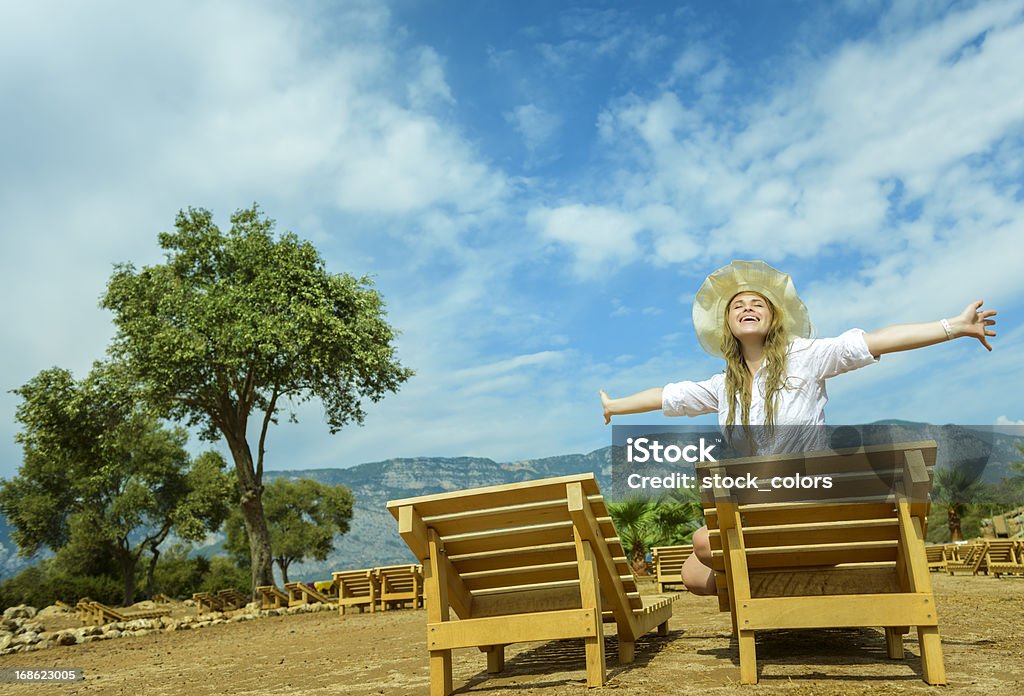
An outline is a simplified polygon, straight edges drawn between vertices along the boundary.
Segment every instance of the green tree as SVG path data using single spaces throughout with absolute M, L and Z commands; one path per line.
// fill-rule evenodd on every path
M 640 575 L 646 574 L 646 554 L 652 547 L 684 544 L 689 542 L 698 524 L 700 509 L 686 493 L 675 496 L 666 496 L 659 500 L 655 500 L 639 497 L 608 504 L 609 513 L 634 572 Z
M 946 513 L 947 524 L 951 542 L 963 541 L 962 522 L 969 505 L 984 497 L 985 485 L 964 467 L 953 466 L 935 469 L 934 478 L 933 500 L 941 504 Z
M 265 486 L 263 502 L 271 540 L 272 556 L 281 571 L 283 582 L 288 583 L 288 569 L 291 563 L 308 559 L 325 560 L 333 548 L 335 535 L 348 533 L 354 501 L 351 490 L 342 485 L 329 486 L 311 479 L 292 480 L 277 478 Z M 235 514 L 227 522 L 228 539 L 224 547 L 237 558 L 243 557 L 248 546 L 241 515 Z
M 173 530 L 182 539 L 195 540 L 221 525 L 229 509 L 234 486 L 221 456 L 208 452 L 192 462 L 184 448 L 188 436 L 183 429 L 162 428 L 153 414 L 140 406 L 125 373 L 116 365 L 97 363 L 86 379 L 77 382 L 68 371 L 58 368 L 43 371 L 15 392 L 23 399 L 15 415 L 22 428 L 15 438 L 23 446 L 24 460 L 17 476 L 0 484 L 0 508 L 14 528 L 12 535 L 21 554 L 29 557 L 45 546 L 57 551 L 67 547 L 69 559 L 78 556 L 84 566 L 89 557 L 114 559 L 121 572 L 125 605 L 134 602 L 137 564 L 144 552 L 155 553 Z
M 378 401 L 413 375 L 397 362 L 392 344 L 396 334 L 384 319 L 383 301 L 368 279 L 329 273 L 315 248 L 289 232 L 275 239 L 274 224 L 254 206 L 232 214 L 230 231 L 224 234 L 214 225 L 210 211 L 191 208 L 178 214 L 174 232 L 160 234 L 160 245 L 167 251 L 165 263 L 137 271 L 132 265 L 117 265 L 102 304 L 114 312 L 118 333 L 111 347 L 112 354 L 124 359 L 145 386 L 148 400 L 165 415 L 199 427 L 208 440 L 223 436 L 233 457 L 250 551 L 253 586 L 273 583 L 269 534 L 262 504 L 264 465 L 269 424 L 275 423 L 284 403 L 295 405 L 316 397 L 323 402 L 332 434 L 349 422 L 363 422 L 362 399 Z M 248 440 L 249 422 L 256 416 L 254 449 Z

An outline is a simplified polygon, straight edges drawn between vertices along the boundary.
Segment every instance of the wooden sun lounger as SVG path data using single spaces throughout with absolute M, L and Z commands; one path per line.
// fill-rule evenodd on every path
M 358 607 L 361 614 L 367 607 L 371 613 L 376 611 L 380 594 L 378 578 L 372 569 L 358 569 L 360 570 L 337 571 L 332 573 L 337 592 L 339 608 L 339 615 L 343 616 L 346 612 Z
M 411 602 L 414 609 L 422 606 L 423 596 L 423 588 L 422 565 L 408 564 L 398 566 L 378 567 L 373 570 L 378 582 L 380 595 L 380 608 L 385 611 L 396 606 L 403 606 L 407 602 Z
M 225 607 L 224 600 L 214 593 L 208 592 L 193 593 L 192 598 L 194 600 L 197 614 L 209 613 L 223 611 Z
M 958 558 L 947 561 L 947 571 L 951 576 L 958 572 L 969 572 L 973 575 L 977 575 L 979 571 L 983 570 L 985 544 L 979 541 L 965 545 L 961 545 L 957 551 Z
M 298 582 L 294 582 L 285 584 L 285 589 L 288 593 L 289 599 L 289 607 L 299 606 L 318 603 L 331 604 L 332 600 L 312 587 L 304 583 Z
M 164 608 L 148 610 L 135 610 L 123 611 L 92 600 L 89 604 L 91 608 L 90 619 L 94 626 L 114 622 L 125 622 L 140 619 L 151 619 L 170 615 L 171 611 L 169 608 Z
M 946 570 L 947 562 L 946 550 L 944 545 L 928 545 L 925 547 L 928 569 L 932 572 L 942 572 Z
M 582 474 L 391 501 L 386 505 L 399 524 L 399 532 L 423 566 L 432 696 L 445 696 L 452 691 L 452 649 L 474 646 L 487 653 L 487 672 L 500 672 L 504 665 L 504 646 L 512 643 L 577 638 L 584 640 L 588 686 L 602 686 L 606 681 L 603 620 L 617 624 L 620 663 L 633 662 L 635 640 L 655 627 L 664 635 L 672 612 L 672 598 L 666 598 L 645 607 L 593 474 Z
M 256 588 L 260 599 L 261 609 L 266 609 L 288 607 L 289 603 L 289 595 L 283 592 L 274 585 L 268 586 L 260 586 Z
M 237 610 L 245 607 L 250 602 L 250 598 L 233 588 L 229 588 L 221 590 L 216 593 L 222 604 L 224 611 Z
M 95 625 L 98 623 L 95 610 L 92 605 L 93 601 L 87 597 L 79 599 L 75 607 L 79 619 L 83 625 Z
M 924 547 L 931 476 L 937 449 L 933 441 L 836 451 L 712 462 L 697 465 L 698 479 L 715 474 L 741 477 L 748 472 L 758 479 L 758 490 L 737 487 L 705 489 L 702 494 L 722 606 L 731 612 L 734 632 L 738 638 L 741 684 L 758 683 L 754 633 L 761 630 L 875 626 L 884 627 L 889 657 L 903 657 L 902 634 L 910 627 L 917 627 L 924 682 L 943 685 L 946 681 L 936 608 Z M 829 475 L 834 487 L 811 489 L 771 489 L 772 477 Z
M 985 556 L 985 562 L 988 572 L 999 578 L 1002 574 L 1024 575 L 1024 557 L 1021 553 L 1021 544 L 1013 540 L 993 540 L 986 543 Z
M 693 551 L 693 545 L 682 545 L 678 546 L 652 547 L 652 558 L 655 568 L 655 574 L 659 593 L 664 592 L 666 585 L 670 584 L 679 585 L 683 590 L 681 573 L 683 564 Z

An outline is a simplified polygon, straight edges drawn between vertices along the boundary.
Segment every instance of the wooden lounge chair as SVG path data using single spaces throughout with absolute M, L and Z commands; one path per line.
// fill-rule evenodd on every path
M 250 598 L 233 588 L 229 588 L 218 591 L 216 595 L 221 602 L 223 607 L 222 611 L 229 611 L 243 608 L 249 603 Z
M 942 572 L 946 570 L 947 562 L 945 545 L 928 545 L 925 547 L 928 569 L 932 572 Z
M 274 585 L 262 586 L 257 587 L 257 591 L 260 601 L 261 609 L 281 608 L 289 606 L 289 595 L 283 592 Z
M 224 610 L 224 600 L 214 593 L 208 592 L 193 593 L 192 598 L 194 600 L 197 614 L 217 612 Z
M 432 696 L 445 696 L 452 691 L 452 649 L 474 646 L 487 653 L 488 673 L 503 670 L 505 644 L 579 637 L 584 640 L 588 686 L 603 686 L 606 677 L 602 619 L 617 623 L 620 663 L 633 662 L 635 640 L 656 626 L 665 635 L 672 610 L 670 597 L 645 607 L 593 474 L 576 475 L 391 501 L 386 505 L 398 522 L 400 534 L 423 565 Z
M 1020 553 L 1020 544 L 1013 540 L 993 540 L 986 543 L 985 556 L 985 562 L 988 572 L 999 578 L 1002 574 L 1010 574 L 1019 575 L 1024 574 L 1024 560 Z
M 380 608 L 385 611 L 396 606 L 403 606 L 407 602 L 411 602 L 414 609 L 422 606 L 423 594 L 423 587 L 422 566 L 412 564 L 374 568 L 374 573 L 378 581 L 380 596 Z
M 739 648 L 741 683 L 758 683 L 754 633 L 760 630 L 876 626 L 884 627 L 889 657 L 903 656 L 902 634 L 911 626 L 917 626 L 925 682 L 943 685 L 946 680 L 934 597 L 924 549 L 929 494 L 936 449 L 934 441 L 825 452 L 752 458 L 697 464 L 698 479 L 715 474 L 742 477 L 749 473 L 758 480 L 758 488 L 708 488 L 701 490 L 721 602 L 731 613 Z M 808 485 L 815 476 L 829 476 L 832 488 L 773 488 L 770 481 L 799 475 Z
M 92 613 L 91 618 L 95 626 L 113 622 L 126 622 L 141 619 L 152 619 L 170 615 L 171 609 L 165 608 L 146 610 L 131 610 L 123 611 L 95 601 L 90 602 Z
M 95 610 L 92 605 L 94 601 L 87 597 L 84 597 L 79 600 L 75 607 L 79 619 L 83 625 L 95 625 L 99 622 Z
M 683 564 L 693 551 L 693 545 L 652 547 L 652 558 L 655 568 L 655 574 L 659 593 L 664 592 L 665 586 L 671 584 L 682 586 L 682 580 L 681 573 Z
M 327 604 L 331 603 L 331 599 L 326 596 L 307 584 L 300 582 L 294 582 L 285 584 L 285 589 L 288 593 L 289 599 L 289 607 L 300 606 L 307 604 L 323 603 Z
M 985 559 L 984 555 L 985 543 L 980 541 L 976 541 L 966 545 L 961 545 L 957 552 L 958 558 L 947 562 L 947 571 L 950 575 L 954 575 L 958 572 L 968 572 L 973 575 L 977 575 L 979 571 L 984 569 L 983 563 Z
M 346 611 L 358 607 L 361 614 L 367 607 L 371 613 L 376 611 L 379 595 L 379 584 L 377 576 L 372 569 L 359 569 L 361 570 L 338 571 L 332 573 L 337 592 L 339 608 L 339 615 L 345 615 Z

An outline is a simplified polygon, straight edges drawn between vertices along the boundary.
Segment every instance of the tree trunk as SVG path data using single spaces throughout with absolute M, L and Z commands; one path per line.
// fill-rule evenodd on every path
M 289 583 L 288 574 L 288 568 L 289 562 L 283 558 L 277 558 L 277 563 L 281 571 L 283 580 L 283 584 L 286 585 Z
M 252 590 L 254 594 L 256 587 L 274 584 L 273 577 L 270 538 L 262 504 L 262 487 L 253 491 L 243 491 L 242 496 L 241 507 L 250 545 Z
M 253 462 L 252 455 L 243 431 L 237 434 L 228 432 L 224 433 L 234 460 L 241 500 L 241 509 L 250 547 L 252 595 L 255 599 L 256 587 L 274 584 L 272 568 L 273 564 L 269 533 L 262 504 L 262 495 L 263 489 L 261 477 L 257 477 Z
M 133 604 L 135 600 L 135 578 L 136 560 L 131 553 L 127 552 L 122 549 L 117 549 L 122 571 L 122 577 L 124 585 L 123 606 L 129 606 Z
M 950 531 L 951 542 L 955 542 L 962 541 L 963 539 L 960 516 L 958 511 L 954 506 L 950 506 L 948 510 L 948 527 Z
M 152 555 L 147 572 L 146 597 L 152 599 L 154 592 L 154 582 L 155 568 L 157 564 L 159 553 L 158 545 L 153 544 L 151 548 Z

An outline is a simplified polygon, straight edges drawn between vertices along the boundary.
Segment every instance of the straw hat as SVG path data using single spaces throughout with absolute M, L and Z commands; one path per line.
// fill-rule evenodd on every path
M 743 292 L 755 292 L 764 296 L 783 312 L 785 330 L 792 337 L 810 337 L 812 329 L 807 308 L 800 299 L 790 276 L 775 269 L 762 261 L 745 261 L 737 260 L 711 273 L 697 292 L 693 307 L 693 321 L 699 342 L 708 353 L 717 357 L 724 357 L 720 349 L 721 336 L 727 303 L 737 294 Z

